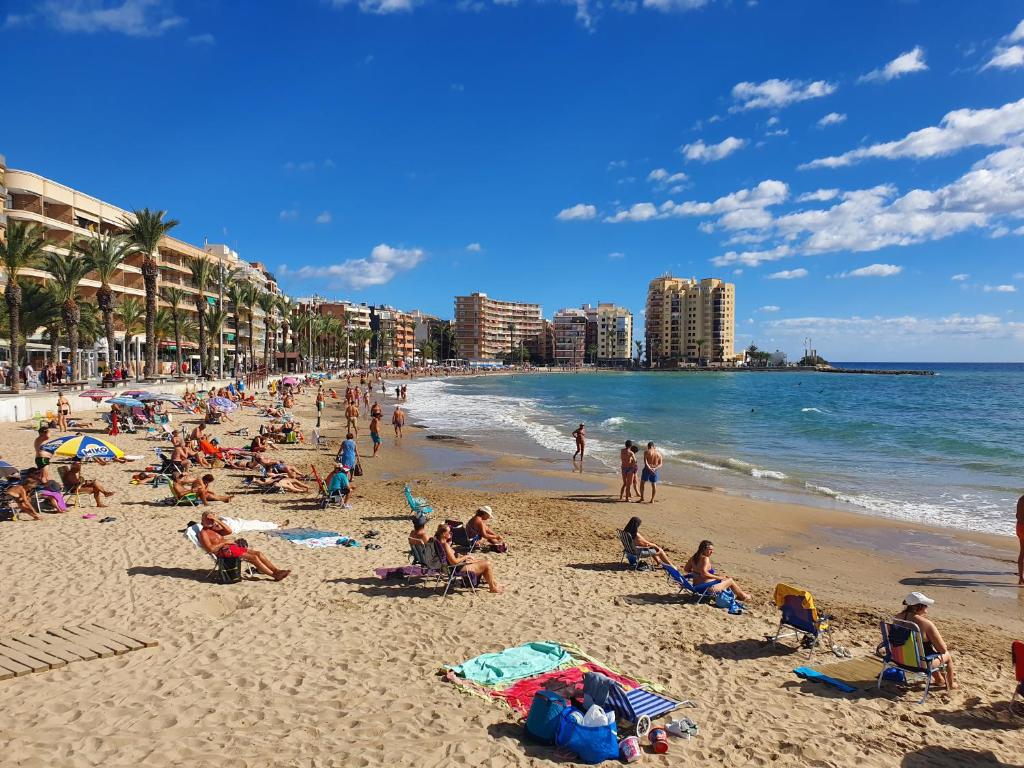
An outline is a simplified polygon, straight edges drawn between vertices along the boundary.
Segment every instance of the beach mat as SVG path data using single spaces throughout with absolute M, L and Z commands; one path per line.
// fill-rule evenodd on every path
M 157 646 L 157 641 L 145 639 L 136 632 L 115 630 L 94 623 L 66 625 L 59 628 L 0 637 L 0 680 L 60 668 L 72 663 L 119 656 L 134 651 Z
M 875 686 L 882 667 L 882 660 L 873 656 L 858 658 L 848 659 L 829 664 L 820 664 L 811 668 L 824 676 L 838 681 L 856 690 L 865 690 Z

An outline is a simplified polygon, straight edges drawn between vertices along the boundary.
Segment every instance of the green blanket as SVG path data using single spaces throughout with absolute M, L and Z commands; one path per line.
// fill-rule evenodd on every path
M 491 686 L 508 683 L 548 672 L 572 661 L 572 657 L 558 644 L 545 642 L 530 642 L 517 647 L 509 648 L 499 652 L 480 655 L 453 668 L 454 672 L 462 678 L 484 685 Z

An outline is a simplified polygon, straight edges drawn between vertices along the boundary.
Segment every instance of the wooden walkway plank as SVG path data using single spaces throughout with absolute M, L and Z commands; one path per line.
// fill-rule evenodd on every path
M 15 677 L 14 673 L 6 669 L 7 668 L 0 667 L 0 681 L 6 680 Z
M 42 643 L 27 635 L 18 635 L 12 639 L 20 644 L 54 656 L 62 660 L 66 663 L 71 663 L 83 660 L 80 656 L 65 649 L 56 648 L 48 644 Z
M 67 662 L 62 659 L 47 652 L 23 644 L 12 638 L 0 638 L 0 653 L 5 653 L 7 648 L 14 650 L 36 659 L 49 665 L 50 668 L 58 668 L 66 666 Z
M 30 668 L 32 672 L 38 672 L 50 670 L 50 665 L 17 650 L 6 647 L 0 647 L 0 656 L 11 659 L 21 664 Z
M 91 633 L 86 633 L 76 629 L 67 627 L 62 629 L 48 630 L 49 634 L 64 640 L 84 646 L 103 656 L 103 654 L 109 652 L 115 655 L 121 655 L 127 653 L 130 649 L 123 645 L 97 636 Z
M 40 633 L 31 633 L 23 638 L 19 638 L 22 642 L 52 653 L 66 659 L 69 663 L 84 660 L 93 660 L 101 656 L 97 653 L 86 648 L 55 637 Z
M 100 635 L 112 638 L 134 650 L 158 646 L 157 641 L 151 641 L 141 640 L 133 636 L 110 629 L 94 623 L 81 625 L 83 629 L 91 630 Z
M 34 671 L 31 668 L 3 655 L 0 655 L 0 669 L 5 669 L 12 673 L 15 676 L 20 676 L 30 674 Z

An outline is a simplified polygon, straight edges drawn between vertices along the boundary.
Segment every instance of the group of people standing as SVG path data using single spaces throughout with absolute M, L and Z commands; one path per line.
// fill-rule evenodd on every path
M 649 503 L 654 503 L 658 483 L 663 462 L 663 457 L 653 441 L 648 442 L 642 456 L 643 464 L 641 468 L 638 457 L 640 446 L 631 440 L 626 440 L 624 446 L 620 451 L 620 467 L 622 479 L 618 500 L 629 502 L 635 493 L 637 503 L 645 502 L 646 486 L 650 483 L 651 490 Z M 586 430 L 584 422 L 580 424 L 572 433 L 576 447 L 572 462 L 582 465 L 586 447 Z M 638 472 L 640 476 L 639 486 L 637 482 Z

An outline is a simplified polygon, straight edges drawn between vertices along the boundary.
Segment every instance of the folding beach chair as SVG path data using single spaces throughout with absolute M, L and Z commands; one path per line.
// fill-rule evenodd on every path
M 476 581 L 473 575 L 465 572 L 463 565 L 452 566 L 448 563 L 441 545 L 436 540 L 432 540 L 433 561 L 426 567 L 438 570 L 436 582 L 438 587 L 443 580 L 445 584 L 442 596 L 444 600 L 453 588 L 456 582 L 460 580 L 464 586 L 468 585 L 475 596 L 476 588 Z
M 68 486 L 65 477 L 70 468 L 61 466 L 63 467 L 58 467 L 58 473 L 62 485 L 65 489 L 64 493 L 65 503 L 69 506 L 81 507 L 82 505 L 80 489 L 77 485 L 70 491 L 67 490 Z M 86 498 L 92 498 L 91 494 L 86 494 Z
M 198 523 L 192 522 L 185 528 L 184 536 L 199 549 L 216 563 L 207 575 L 207 579 L 215 579 L 223 583 L 236 583 L 245 577 L 251 577 L 255 570 L 251 564 L 239 558 L 224 558 L 207 551 L 200 542 L 198 537 L 201 527 Z
M 643 553 L 637 548 L 634 540 L 631 534 L 624 530 L 619 532 L 620 543 L 622 543 L 623 551 L 621 562 L 625 561 L 629 567 L 634 570 L 638 570 L 645 559 L 652 558 L 654 554 L 647 554 Z
M 1016 686 L 1009 705 L 1011 716 L 1019 714 L 1017 702 L 1018 695 L 1024 697 L 1024 642 L 1018 640 L 1011 643 L 1011 656 L 1014 666 Z
M 469 538 L 466 526 L 461 521 L 455 520 L 446 520 L 445 523 L 449 528 L 452 535 L 452 546 L 460 549 L 464 549 L 467 554 L 472 553 L 480 540 L 479 536 Z
M 932 682 L 932 674 L 945 669 L 947 665 L 940 660 L 942 654 L 925 654 L 923 636 L 918 626 L 912 622 L 894 619 L 880 622 L 882 637 L 883 667 L 877 682 L 877 687 L 881 688 L 886 671 L 890 669 L 900 669 L 906 673 L 925 676 L 925 693 L 918 703 L 923 704 L 929 695 Z
M 830 648 L 835 646 L 831 625 L 832 615 L 819 613 L 814 603 L 812 595 L 805 590 L 780 583 L 775 587 L 774 600 L 776 605 L 781 611 L 780 623 L 775 635 L 769 638 L 772 644 L 776 644 L 782 637 L 795 637 L 801 641 L 802 646 L 809 649 L 808 658 L 812 656 L 823 636 L 827 635 Z
M 413 496 L 410 487 L 407 483 L 404 488 L 405 497 L 410 508 L 414 515 L 418 515 L 429 516 L 433 511 L 426 499 Z
M 678 587 L 679 593 L 685 592 L 697 596 L 697 605 L 707 599 L 711 600 L 713 596 L 711 589 L 718 581 L 710 582 L 698 586 L 693 583 L 692 578 L 692 574 L 683 574 L 673 566 L 663 563 L 662 567 L 665 572 L 670 585 Z
M 332 492 L 328 490 L 325 480 L 319 474 L 315 466 L 311 464 L 310 467 L 312 476 L 317 484 L 318 490 L 318 502 L 321 509 L 325 509 L 332 504 L 344 504 L 344 495 L 339 491 Z
M 618 683 L 613 683 L 610 687 L 607 702 L 613 709 L 618 719 L 634 725 L 637 737 L 643 738 L 650 731 L 652 721 L 677 709 L 682 703 L 640 687 L 627 691 Z

